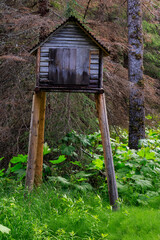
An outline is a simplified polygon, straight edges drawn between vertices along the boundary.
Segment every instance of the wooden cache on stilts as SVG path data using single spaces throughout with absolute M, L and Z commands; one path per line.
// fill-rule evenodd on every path
M 37 76 L 35 92 L 33 97 L 29 143 L 28 152 L 28 159 L 26 179 L 26 185 L 29 190 L 33 190 L 34 183 L 37 187 L 42 181 L 43 151 L 44 136 L 45 114 L 46 92 L 70 92 L 95 93 L 96 105 L 98 116 L 102 139 L 106 172 L 110 202 L 114 209 L 117 209 L 117 204 L 118 196 L 116 184 L 112 153 L 111 148 L 108 121 L 106 107 L 105 96 L 103 88 L 103 56 L 109 55 L 108 50 L 88 31 L 78 19 L 74 17 L 70 17 L 54 31 L 42 42 L 37 45 L 30 53 L 37 53 L 37 67 L 36 74 Z

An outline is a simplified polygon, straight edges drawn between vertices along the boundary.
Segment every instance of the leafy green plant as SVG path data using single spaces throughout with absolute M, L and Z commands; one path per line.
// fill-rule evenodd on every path
M 20 181 L 25 177 L 26 171 L 27 157 L 28 157 L 27 155 L 19 154 L 17 155 L 19 156 L 14 156 L 10 161 L 7 171 L 4 173 L 3 177 L 5 177 L 14 178 L 14 177 L 19 181 Z
M 65 155 L 60 155 L 57 160 L 51 160 L 49 161 L 53 164 L 56 164 L 61 163 L 66 160 L 66 159 Z
M 3 233 L 9 234 L 10 230 L 10 229 L 0 224 L 0 231 Z
M 112 149 L 117 181 L 119 196 L 126 202 L 134 204 L 147 204 L 149 198 L 160 194 L 160 187 L 158 184 L 160 180 L 159 174 L 160 164 L 160 150 L 159 152 L 160 144 L 160 131 L 159 128 L 155 129 L 146 129 L 147 139 L 140 141 L 139 150 L 132 150 L 128 148 L 128 133 L 119 128 L 119 136 L 115 135 L 113 131 L 111 135 L 112 136 L 111 141 Z M 106 184 L 105 182 L 106 178 L 103 153 L 103 149 L 101 141 L 101 136 L 99 132 L 88 135 L 77 134 L 74 130 L 65 136 L 60 142 L 58 146 L 54 151 L 61 156 L 63 153 L 65 157 L 65 161 L 53 160 L 55 170 L 53 174 L 58 173 L 54 180 L 58 177 L 58 182 L 64 186 L 65 183 L 70 185 L 86 183 L 92 185 L 93 187 L 101 189 L 101 192 L 106 192 Z M 61 175 L 63 171 L 63 179 L 59 178 Z M 60 162 L 64 163 L 59 165 Z
M 65 136 L 64 136 L 56 147 L 57 148 L 50 149 L 46 142 L 44 145 L 44 155 L 49 154 L 53 154 L 53 160 L 49 160 L 43 164 L 44 170 L 43 175 L 45 180 L 48 180 L 53 182 L 55 186 L 62 186 L 64 189 L 69 188 L 85 191 L 87 189 L 99 189 L 102 195 L 106 195 L 107 190 L 106 177 L 101 136 L 100 132 L 96 132 L 88 135 L 80 134 L 74 131 L 72 131 Z M 125 203 L 147 205 L 151 197 L 160 196 L 160 190 L 160 129 L 158 126 L 156 129 L 150 128 L 146 128 L 146 134 L 147 138 L 139 142 L 139 150 L 133 150 L 128 148 L 128 135 L 126 130 L 118 129 L 119 136 L 112 130 L 111 137 L 111 143 L 119 196 Z M 21 180 L 25 174 L 27 155 L 20 155 L 12 158 L 8 169 L 6 173 L 1 169 L 1 176 L 3 177 L 7 176 Z M 152 116 L 147 116 L 148 120 L 152 120 Z
M 6 169 L 1 169 L 0 172 L 0 176 L 1 178 L 4 174 L 4 170 Z M 0 157 L 0 161 L 5 158 L 3 156 L 1 159 Z
M 0 176 L 1 178 L 4 174 L 4 170 L 6 169 L 1 169 L 0 172 Z
M 160 140 L 159 142 L 160 134 L 160 129 L 152 130 L 147 129 L 146 131 L 148 134 L 148 139 L 142 140 L 140 142 L 140 147 L 142 148 L 137 151 L 128 149 L 127 145 L 123 144 L 119 144 L 114 150 L 114 161 L 116 173 L 118 189 L 119 189 L 119 194 L 126 202 L 130 202 L 133 204 L 147 204 L 150 197 L 160 195 L 160 184 L 159 186 L 160 178 L 160 150 L 159 152 L 160 146 Z
M 28 155 L 19 154 L 16 156 L 12 157 L 12 159 L 11 159 L 7 170 L 5 173 L 5 169 L 0 170 L 0 177 L 3 177 L 16 178 L 16 180 L 20 181 L 25 178 L 26 173 L 27 161 Z M 50 153 L 51 151 L 51 150 L 46 142 L 45 144 L 44 142 L 43 153 L 44 156 Z M 4 158 L 2 157 L 0 160 L 1 160 Z
M 51 151 L 50 147 L 48 145 L 46 141 L 43 146 L 43 156 L 44 156 L 50 153 Z

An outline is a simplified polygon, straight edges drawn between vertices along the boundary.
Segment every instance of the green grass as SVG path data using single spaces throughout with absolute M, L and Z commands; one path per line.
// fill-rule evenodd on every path
M 159 227 L 157 223 L 160 221 L 160 210 L 156 211 L 155 209 L 147 209 L 135 207 L 130 207 L 123 211 L 123 210 L 117 213 L 112 214 L 112 217 L 110 221 L 109 229 L 108 229 L 112 236 L 108 239 L 120 240 L 121 239 L 130 240 L 132 239 L 137 240 L 141 240 L 143 239 L 148 240 L 155 239 L 160 239 L 160 236 Z
M 153 239 L 156 240 L 160 239 L 160 233 L 159 229 L 160 223 L 160 198 L 153 199 L 150 203 L 147 208 L 127 206 L 128 207 L 121 205 L 121 209 L 117 212 L 112 212 L 108 203 L 96 193 L 92 192 L 85 192 L 75 191 L 67 189 L 56 188 L 50 184 L 45 184 L 40 188 L 28 194 L 22 185 L 16 186 L 14 181 L 1 180 L 0 185 L 1 189 L 0 198 L 0 224 L 1 224 L 11 229 L 10 234 L 4 234 L 0 233 L 0 239 L 5 240 L 34 240 L 41 239 L 45 240 L 54 239 L 62 240 L 69 239 L 100 240 L 102 239 L 109 240 L 138 240 L 142 239 L 149 240 Z
M 160 129 L 158 125 L 156 128 L 146 128 L 146 139 L 139 141 L 140 150 L 130 150 L 127 145 L 127 137 L 128 135 L 126 131 L 119 131 L 120 137 L 117 137 L 113 131 L 111 141 L 119 198 L 120 210 L 116 212 L 112 212 L 108 202 L 108 197 L 106 179 L 99 174 L 99 170 L 105 172 L 102 153 L 103 152 L 100 133 L 96 133 L 89 135 L 78 134 L 74 132 L 69 133 L 63 138 L 58 147 L 58 154 L 56 158 L 49 158 L 52 165 L 45 165 L 44 172 L 44 179 L 48 179 L 40 188 L 36 189 L 30 194 L 25 190 L 22 182 L 21 172 L 23 176 L 26 166 L 26 155 L 19 155 L 11 159 L 11 163 L 6 173 L 2 169 L 0 174 L 0 240 L 35 240 L 39 239 L 44 240 L 54 239 L 63 240 L 67 239 L 98 240 L 132 240 L 149 239 L 160 240 L 160 144 Z M 44 148 L 44 155 L 53 151 L 45 143 Z M 10 229 L 9 234 L 1 232 L 6 229 L 2 227 L 4 226 Z M 85 154 L 79 152 L 83 147 Z M 145 117 L 152 120 L 152 116 Z

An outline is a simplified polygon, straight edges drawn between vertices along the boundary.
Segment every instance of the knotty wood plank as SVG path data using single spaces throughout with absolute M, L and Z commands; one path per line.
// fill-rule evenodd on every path
M 100 88 L 103 88 L 103 53 L 101 49 L 99 52 L 99 80 L 100 82 L 99 81 Z
M 77 78 L 76 74 L 76 70 L 77 58 L 77 50 L 75 49 L 70 49 L 70 53 L 69 66 L 69 70 L 70 68 L 69 73 L 69 77 L 70 81 L 69 79 L 69 84 L 71 84 L 71 85 L 76 83 L 76 76 Z
M 54 81 L 56 78 L 56 62 L 55 64 L 56 59 L 57 49 L 49 49 L 49 69 L 48 76 L 49 80 L 50 80 Z
M 40 62 L 40 67 L 48 67 L 49 66 L 49 62 Z
M 48 86 L 48 85 L 46 86 L 41 86 L 40 89 L 41 91 L 50 92 L 73 92 L 77 93 L 75 92 L 80 93 L 102 93 L 105 91 L 102 89 L 98 88 L 94 88 L 90 86 L 88 86 L 85 88 L 86 87 L 82 88 L 75 88 L 75 86 L 70 88 L 66 87 L 62 87 L 58 86 L 59 87 Z M 38 91 L 38 88 L 37 89 Z
M 98 75 L 99 73 L 98 69 L 96 70 L 94 70 L 90 69 L 90 74 L 93 75 Z
M 79 48 L 77 51 L 77 67 L 76 72 L 77 76 L 76 80 L 76 84 L 81 85 L 88 85 L 89 83 L 89 49 Z
M 41 72 L 45 73 L 48 73 L 49 68 L 47 67 L 41 67 L 40 65 L 40 72 L 43 73 Z

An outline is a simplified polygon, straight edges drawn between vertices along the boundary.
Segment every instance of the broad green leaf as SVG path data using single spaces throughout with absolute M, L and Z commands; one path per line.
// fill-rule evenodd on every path
M 145 158 L 149 160 L 150 159 L 154 159 L 155 157 L 155 152 L 151 152 L 146 154 Z
M 92 187 L 89 183 L 82 183 L 81 185 L 79 184 L 74 184 L 73 186 L 79 190 L 84 191 L 89 190 L 90 192 L 93 188 Z
M 100 159 L 96 159 L 91 162 L 95 165 L 96 169 L 101 170 L 102 170 L 104 166 L 102 165 L 104 165 L 104 161 Z
M 149 120 L 153 118 L 152 117 L 151 115 L 148 115 L 144 117 Z
M 57 164 L 62 162 L 66 160 L 66 159 L 65 155 L 60 155 L 58 159 L 56 160 L 51 160 L 49 161 L 53 164 Z
M 27 159 L 28 155 L 18 154 L 18 156 L 14 157 L 9 161 L 14 164 L 17 163 L 21 163 L 19 162 L 23 163 L 27 162 Z
M 103 152 L 103 148 L 102 144 L 99 144 L 97 148 L 97 150 L 100 150 L 98 151 Z
M 86 146 L 91 146 L 91 144 L 89 140 L 85 137 L 84 136 L 82 140 L 83 146 L 88 147 Z
M 67 179 L 59 176 L 57 177 L 48 177 L 50 181 L 57 181 L 63 184 L 64 185 L 72 185 Z
M 4 174 L 4 170 L 6 169 L 1 169 L 0 172 L 0 176 L 1 178 Z
M 15 166 L 11 167 L 10 171 L 11 169 L 11 172 L 15 172 L 20 169 L 23 169 L 23 165 L 20 163 L 16 164 Z
M 49 173 L 51 170 L 49 166 L 44 163 L 43 162 L 43 167 L 45 171 L 45 173 Z
M 78 165 L 76 166 L 82 167 L 82 164 L 78 161 L 73 161 L 75 162 L 72 161 L 70 162 L 74 165 Z
M 43 146 L 43 156 L 44 156 L 50 153 L 51 151 L 51 150 L 48 145 L 46 141 Z
M 125 166 L 129 166 L 131 165 L 127 165 L 130 163 L 124 164 L 123 162 L 119 161 L 118 161 L 116 165 L 116 169 L 124 168 Z
M 0 231 L 3 233 L 9 234 L 10 230 L 10 229 L 0 224 Z
M 80 172 L 74 175 L 78 178 L 83 178 L 88 177 L 93 175 L 93 173 L 85 173 L 84 171 L 80 171 Z
M 63 155 L 72 156 L 74 151 L 75 151 L 75 147 L 74 147 L 71 145 L 68 146 L 64 144 L 60 146 L 62 147 L 60 149 Z
M 81 178 L 77 180 L 78 182 L 87 181 L 87 178 Z
M 21 181 L 26 175 L 26 170 L 24 169 L 19 169 L 13 173 L 17 174 L 18 181 Z
M 152 184 L 150 180 L 144 179 L 142 176 L 136 175 L 131 178 L 134 179 L 136 183 L 136 185 L 138 185 L 142 187 L 143 188 L 152 188 Z

